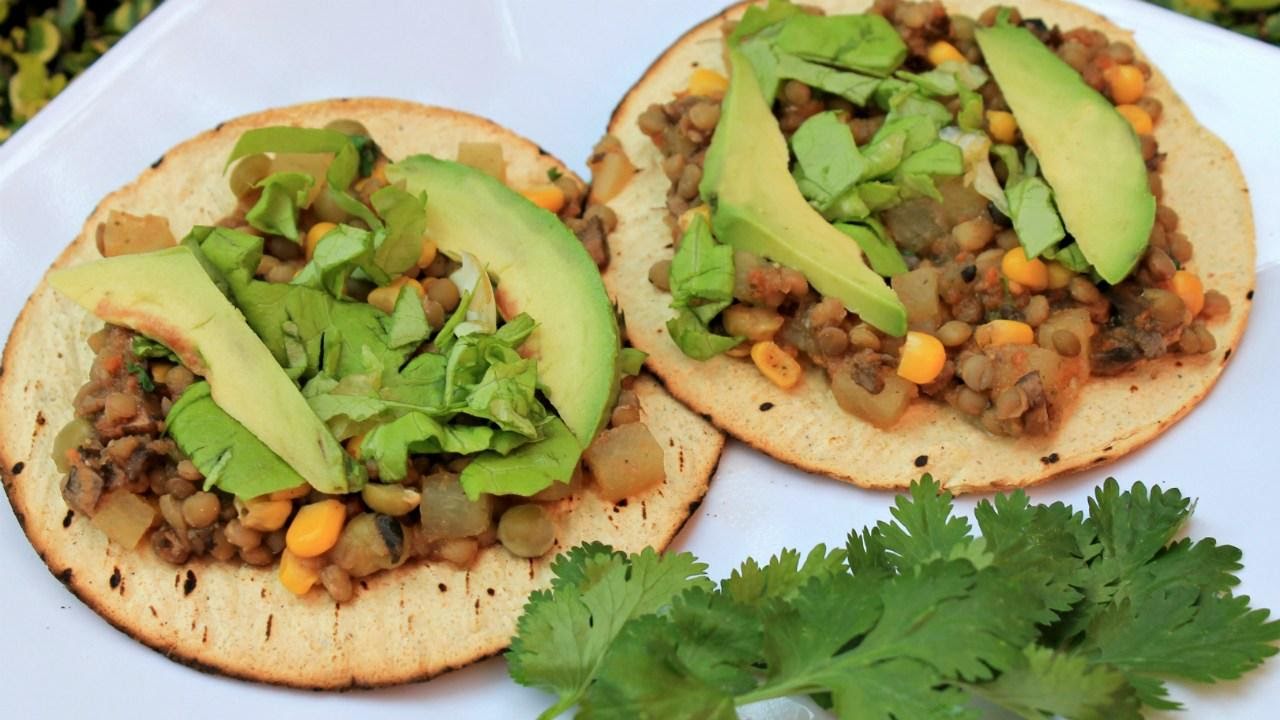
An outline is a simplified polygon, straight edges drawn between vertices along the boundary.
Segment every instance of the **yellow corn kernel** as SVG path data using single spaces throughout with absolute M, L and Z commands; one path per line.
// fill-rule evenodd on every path
M 1170 282 L 1170 288 L 1184 303 L 1193 318 L 1199 315 L 1205 304 L 1205 297 L 1203 284 L 1196 274 L 1185 270 L 1180 270 L 1175 273 Z
M 326 552 L 335 545 L 343 528 L 346 516 L 345 504 L 337 500 L 329 499 L 305 505 L 297 513 L 286 534 L 286 547 L 300 558 L 316 557 Z
M 436 242 L 430 238 L 424 237 L 422 241 L 422 248 L 416 265 L 420 268 L 425 268 L 431 265 L 437 256 L 438 252 L 438 246 Z
M 313 256 L 317 245 L 321 238 L 337 227 L 336 224 L 329 222 L 318 222 L 309 229 L 306 235 L 304 244 L 306 257 L 309 259 Z
M 975 330 L 974 337 L 977 343 L 981 347 L 1015 344 L 1034 344 L 1034 331 L 1031 326 L 1023 322 L 1003 319 L 996 319 L 982 325 Z
M 388 314 L 392 313 L 403 286 L 407 285 L 413 289 L 420 299 L 425 296 L 425 290 L 417 280 L 404 276 L 400 276 L 386 286 L 377 288 L 370 292 L 367 298 L 368 303 Z
M 710 224 L 711 218 L 709 205 L 704 203 L 690 208 L 683 212 L 677 220 L 679 231 L 683 234 L 693 222 L 696 217 L 700 215 Z
M 1141 71 L 1132 65 L 1114 65 L 1104 71 L 1103 76 L 1108 86 L 1113 102 L 1118 105 L 1123 105 L 1135 103 L 1142 98 L 1145 88 L 1145 80 Z
M 566 200 L 565 193 L 558 185 L 551 183 L 545 183 L 522 189 L 520 193 L 536 205 L 553 213 L 557 213 L 564 207 Z
M 801 373 L 801 367 L 795 359 L 772 341 L 764 341 L 753 344 L 750 353 L 752 360 L 763 375 L 776 385 L 784 389 L 790 389 L 798 383 Z
M 420 299 L 425 297 L 425 290 L 419 281 L 407 275 L 402 275 L 397 277 L 389 283 L 387 287 L 393 288 L 399 291 L 400 287 L 410 286 Z
M 936 67 L 950 61 L 961 62 L 967 62 L 966 58 L 955 46 L 948 42 L 944 41 L 937 41 L 927 49 L 927 58 L 932 65 Z
M 274 492 L 269 495 L 269 499 L 274 500 L 291 500 L 306 496 L 311 491 L 311 486 L 305 482 L 297 486 Z
M 989 134 L 997 143 L 1012 144 L 1016 141 L 1016 135 L 1018 128 L 1016 120 L 1012 113 L 1003 111 L 989 110 L 986 114 Z
M 319 571 L 310 564 L 293 553 L 289 549 L 285 549 L 281 555 L 279 565 L 279 578 L 282 585 L 296 596 L 303 596 L 310 590 L 319 579 Z
M 276 500 L 268 498 L 255 498 L 244 502 L 244 511 L 239 519 L 245 527 L 263 532 L 271 532 L 283 527 L 289 516 L 293 507 L 292 501 L 287 499 Z
M 706 68 L 697 68 L 691 75 L 687 90 L 689 95 L 702 96 L 716 98 L 722 97 L 727 89 L 729 82 L 727 77 L 720 73 Z
M 1048 269 L 1044 262 L 1038 259 L 1028 259 L 1024 249 L 1019 246 L 1008 251 L 1004 256 L 1001 263 L 1001 268 L 1006 278 L 1033 292 L 1045 289 L 1049 284 Z
M 900 351 L 900 361 L 896 374 L 918 385 L 927 384 L 937 378 L 946 363 L 946 351 L 940 340 L 933 336 L 923 332 L 909 331 Z
M 1116 109 L 1131 125 L 1136 133 L 1141 136 L 1152 134 L 1154 127 L 1154 123 L 1150 115 L 1142 107 L 1135 105 L 1127 104 L 1117 106 Z
M 347 452 L 352 458 L 359 459 L 360 449 L 365 435 L 362 433 L 348 439 L 345 444 L 345 448 Z
M 1047 287 L 1050 289 L 1062 289 L 1067 287 L 1074 274 L 1070 269 L 1060 263 L 1052 262 L 1047 265 L 1048 279 L 1048 283 Z

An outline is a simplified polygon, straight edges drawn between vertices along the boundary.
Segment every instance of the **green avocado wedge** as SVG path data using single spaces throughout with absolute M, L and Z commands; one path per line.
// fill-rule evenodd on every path
M 182 246 L 160 251 L 105 259 L 50 273 L 50 285 L 104 321 L 132 329 L 169 347 L 186 367 L 207 380 L 215 403 L 297 472 L 313 487 L 326 493 L 344 493 L 354 489 L 348 479 L 345 453 L 261 340 L 254 334 L 241 314 L 218 289 L 189 249 Z
M 978 29 L 976 37 L 986 62 L 1013 113 L 1027 143 L 1040 162 L 1042 174 L 1052 188 L 1059 213 L 1083 253 L 1104 280 L 1114 285 L 1125 278 L 1145 252 L 1155 217 L 1156 201 L 1150 190 L 1140 142 L 1129 124 L 1102 95 L 1087 85 L 1080 75 L 1024 28 L 1006 25 Z
M 766 101 L 748 58 L 737 50 L 730 51 L 731 76 L 720 119 L 707 155 L 699 191 L 712 208 L 712 224 L 717 239 L 735 248 L 766 257 L 803 273 L 813 287 L 825 296 L 835 297 L 863 320 L 890 335 L 902 336 L 907 328 L 905 307 L 879 274 L 868 267 L 856 242 L 830 224 L 806 202 L 790 172 L 788 145 Z
M 619 389 L 620 336 L 616 317 L 596 265 L 575 235 L 555 216 L 481 171 L 426 155 L 415 155 L 387 167 L 386 174 L 391 183 L 403 182 L 410 193 L 428 193 L 426 232 L 442 251 L 456 258 L 463 252 L 474 254 L 497 280 L 495 294 L 499 312 L 507 319 L 526 312 L 540 324 L 521 349 L 538 357 L 538 379 L 548 399 L 582 447 L 586 448 L 606 422 Z

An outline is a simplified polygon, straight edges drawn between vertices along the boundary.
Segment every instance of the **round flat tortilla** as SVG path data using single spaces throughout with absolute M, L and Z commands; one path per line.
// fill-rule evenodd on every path
M 1090 379 L 1062 426 L 1050 436 L 1013 439 L 989 435 L 946 404 L 916 401 L 894 427 L 883 431 L 838 408 L 823 370 L 808 366 L 799 386 L 787 392 L 768 382 L 749 361 L 719 356 L 703 363 L 685 356 L 665 333 L 672 298 L 647 282 L 649 267 L 673 254 L 665 204 L 668 181 L 660 167 L 661 153 L 637 127 L 637 117 L 652 104 L 667 102 L 686 87 L 692 70 L 701 67 L 727 73 L 722 51 L 722 23 L 740 17 L 747 6 L 739 3 L 689 31 L 660 56 L 616 108 L 609 127 L 640 172 L 610 204 L 621 220 L 610 240 L 612 258 L 604 281 L 623 311 L 630 343 L 649 354 L 647 365 L 673 394 L 732 435 L 784 462 L 869 488 L 902 488 L 927 471 L 953 493 L 1027 486 L 1067 472 L 1111 461 L 1153 439 L 1182 417 L 1207 394 L 1238 345 L 1249 313 L 1254 282 L 1255 238 L 1248 190 L 1232 150 L 1199 123 L 1158 70 L 1148 82 L 1149 94 L 1163 102 L 1164 113 L 1155 133 L 1162 151 L 1169 153 L 1163 169 L 1164 202 L 1179 213 L 1180 228 L 1195 245 L 1194 268 L 1208 289 L 1219 290 L 1232 302 L 1229 318 L 1208 323 L 1218 348 L 1207 355 L 1166 357 L 1118 377 Z M 1084 25 L 1102 31 L 1113 41 L 1133 42 L 1132 35 L 1086 9 L 1055 0 L 1027 0 L 1018 4 L 1023 17 L 1039 17 L 1066 30 Z M 862 12 L 870 5 L 864 0 L 814 0 L 829 14 Z M 993 3 L 989 0 L 946 0 L 947 9 L 974 17 Z
M 0 458 L 4 486 L 20 525 L 47 566 L 72 592 L 120 630 L 173 659 L 200 669 L 272 684 L 329 689 L 382 686 L 426 679 L 502 651 L 508 644 L 528 594 L 549 583 L 552 556 L 584 541 L 599 540 L 625 551 L 665 547 L 702 499 L 724 443 L 719 432 L 675 401 L 652 378 L 640 377 L 635 385 L 644 420 L 665 451 L 666 483 L 619 506 L 601 499 L 591 490 L 549 507 L 558 526 L 557 545 L 537 561 L 518 558 L 497 547 L 482 552 L 469 570 L 442 563 L 415 563 L 359 581 L 355 599 L 339 606 L 319 589 L 297 599 L 276 580 L 275 569 L 201 560 L 178 567 L 156 558 L 145 540 L 135 551 L 112 545 L 87 519 L 69 511 L 59 491 L 61 476 L 49 457 L 54 436 L 72 417 L 73 396 L 87 379 L 93 356 L 84 340 L 103 324 L 42 283 L 19 316 L 4 353 L 0 393 Z M 391 100 L 364 99 L 321 102 L 268 111 L 231 121 L 174 148 L 134 182 L 104 199 L 54 268 L 97 259 L 94 231 L 110 210 L 165 215 L 179 238 L 194 224 L 211 224 L 231 211 L 235 203 L 223 177 L 223 164 L 234 142 L 246 129 L 272 125 L 320 126 L 339 117 L 361 121 L 391 159 L 424 152 L 452 159 L 461 140 L 502 144 L 513 186 L 545 181 L 547 169 L 569 170 L 534 144 L 484 119 L 457 112 Z

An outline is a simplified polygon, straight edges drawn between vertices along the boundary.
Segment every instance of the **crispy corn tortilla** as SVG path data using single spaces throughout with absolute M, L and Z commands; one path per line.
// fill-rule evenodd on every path
M 719 356 L 703 363 L 684 356 L 666 334 L 671 296 L 648 283 L 647 274 L 653 263 L 673 255 L 665 201 L 669 183 L 660 167 L 661 153 L 637 127 L 637 117 L 652 104 L 667 102 L 684 89 L 694 68 L 712 68 L 724 74 L 722 23 L 739 18 L 748 6 L 737 4 L 689 31 L 658 58 L 616 108 L 609 127 L 640 172 L 611 204 L 621 221 L 610 241 L 612 257 L 605 281 L 624 315 L 631 344 L 649 354 L 647 364 L 672 394 L 737 438 L 787 463 L 869 488 L 902 488 L 923 472 L 930 472 L 952 492 L 986 491 L 1027 486 L 1067 472 L 1108 462 L 1145 444 L 1183 417 L 1211 388 L 1240 341 L 1251 304 L 1255 258 L 1254 225 L 1245 181 L 1230 148 L 1198 122 L 1157 69 L 1148 83 L 1150 92 L 1165 108 L 1156 132 L 1161 151 L 1168 154 L 1163 170 L 1164 202 L 1180 214 L 1180 227 L 1196 248 L 1190 268 L 1198 272 L 1206 288 L 1221 291 L 1231 302 L 1230 316 L 1208 323 L 1218 348 L 1206 355 L 1161 358 L 1116 378 L 1091 378 L 1060 428 L 1050 436 L 1014 439 L 990 435 L 941 402 L 916 401 L 893 428 L 881 430 L 839 409 L 823 371 L 809 366 L 798 386 L 789 392 L 772 385 L 747 361 Z M 1057 0 L 1028 0 L 1017 4 L 1024 18 L 1039 17 L 1066 30 L 1085 25 L 1103 32 L 1113 41 L 1133 42 L 1132 35 L 1091 11 Z M 863 0 L 814 0 L 829 14 L 862 12 L 871 4 Z M 977 17 L 993 0 L 945 0 L 948 10 Z
M 169 657 L 197 668 L 251 680 L 307 688 L 339 689 L 390 685 L 429 678 L 504 650 L 529 593 L 549 582 L 549 562 L 557 552 L 594 539 L 628 551 L 665 547 L 703 497 L 723 444 L 723 437 L 706 422 L 676 402 L 652 378 L 640 377 L 635 386 L 644 420 L 664 449 L 667 483 L 617 506 L 589 491 L 549 507 L 558 527 L 557 544 L 546 557 L 532 561 L 515 557 L 498 547 L 483 551 L 469 571 L 443 563 L 415 563 L 365 579 L 349 604 L 337 605 L 320 589 L 296 599 L 276 579 L 274 569 L 202 560 L 178 568 L 155 557 L 145 539 L 134 551 L 110 544 L 88 519 L 69 511 L 59 491 L 61 478 L 49 456 L 54 436 L 71 418 L 74 395 L 87 378 L 93 355 L 84 340 L 103 324 L 42 283 L 19 316 L 5 350 L 0 388 L 0 461 L 5 489 L 20 525 L 47 566 L 73 593 L 119 629 Z M 339 117 L 361 121 L 393 160 L 421 151 L 452 158 L 460 141 L 501 142 L 513 186 L 545 181 L 548 168 L 570 171 L 532 143 L 488 121 L 466 114 L 391 100 L 365 99 L 322 102 L 269 111 L 230 121 L 175 148 L 131 184 L 105 198 L 89 218 L 79 236 L 53 265 L 63 267 L 98 258 L 93 232 L 110 210 L 165 215 L 179 238 L 194 224 L 216 222 L 236 204 L 223 177 L 223 163 L 237 137 L 249 128 L 272 125 L 320 126 Z

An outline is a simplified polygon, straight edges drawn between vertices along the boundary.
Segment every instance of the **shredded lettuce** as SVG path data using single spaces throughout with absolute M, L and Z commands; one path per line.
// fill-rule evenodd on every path
M 378 469 L 380 481 L 393 482 L 401 480 L 407 475 L 409 455 L 449 453 L 469 455 L 493 449 L 511 450 L 527 442 L 525 438 L 484 426 L 451 425 L 437 420 L 422 412 L 410 412 L 390 422 L 376 426 L 365 435 L 360 445 L 360 459 L 374 462 Z
M 246 156 L 261 153 L 297 153 L 302 154 L 333 153 L 334 157 L 326 174 L 326 187 L 324 191 L 333 202 L 346 212 L 363 221 L 371 228 L 380 229 L 383 225 L 377 216 L 347 191 L 361 171 L 362 157 L 371 143 L 358 143 L 350 136 L 331 130 L 291 127 L 269 127 L 250 130 L 241 135 L 228 158 L 226 166 Z
M 751 36 L 769 27 L 784 21 L 790 17 L 803 13 L 802 9 L 786 0 L 770 0 L 766 6 L 753 5 L 748 8 L 728 38 L 730 46 L 740 43 L 743 39 Z
M 882 77 L 888 76 L 902 64 L 907 55 L 907 47 L 898 33 L 885 18 L 873 14 L 820 16 L 798 13 L 786 18 L 782 23 L 775 41 L 778 50 L 802 59 L 819 62 Z
M 297 223 L 299 209 L 305 204 L 308 192 L 315 182 L 310 175 L 294 172 L 279 172 L 268 176 L 257 183 L 256 187 L 261 188 L 262 192 L 258 202 L 246 213 L 245 220 L 253 227 L 269 234 L 280 235 L 297 242 L 299 238 Z
M 810 62 L 789 54 L 781 54 L 776 57 L 775 75 L 781 79 L 794 79 L 816 88 L 843 98 L 859 106 L 865 105 L 875 92 L 882 81 L 878 78 L 854 72 L 844 71 Z M 749 54 L 753 67 L 758 67 L 757 58 Z
M 993 151 L 990 139 L 986 133 L 978 131 L 967 131 L 954 127 L 948 127 L 941 130 L 940 135 L 943 140 L 958 147 L 962 153 L 964 165 L 964 183 L 989 200 L 1003 213 L 1009 214 L 1008 203 L 990 162 L 990 155 Z M 1016 151 L 1014 155 L 1016 161 Z
M 837 198 L 851 189 L 864 174 L 867 164 L 859 152 L 848 125 L 844 123 L 836 112 L 823 112 L 808 118 L 792 135 L 790 142 L 796 161 L 795 175 L 798 186 L 804 196 L 821 212 Z
M 215 486 L 240 498 L 251 498 L 272 492 L 302 485 L 305 480 L 256 437 L 213 402 L 209 384 L 204 381 L 191 384 L 172 406 L 166 416 L 167 432 L 205 477 L 205 491 Z
M 1038 177 L 1024 177 L 1006 187 L 1009 209 L 1009 214 L 1019 239 L 1028 257 L 1033 259 L 1065 238 L 1066 232 L 1052 199 L 1052 191 L 1047 183 Z
M 463 252 L 460 256 L 461 266 L 450 275 L 450 279 L 462 291 L 469 295 L 470 300 L 460 322 L 453 327 L 453 334 L 460 337 L 475 333 L 491 334 L 496 331 L 498 312 L 493 286 L 486 269 L 476 257 L 470 253 Z
M 637 375 L 642 371 L 644 363 L 648 356 L 647 353 L 631 347 L 625 347 L 621 350 L 619 363 L 620 371 L 624 376 L 633 376 Z
M 314 249 L 313 257 L 293 279 L 291 284 L 325 291 L 335 298 L 346 297 L 346 283 L 356 269 L 363 270 L 368 276 L 381 284 L 388 282 L 390 277 L 374 264 L 374 237 L 372 232 L 343 224 L 323 236 Z
M 415 348 L 429 337 L 431 329 L 421 301 L 415 291 L 407 285 L 402 286 L 391 314 L 386 323 L 387 343 L 388 347 L 396 349 L 407 348 Z
M 734 347 L 741 342 L 741 338 L 722 336 L 711 332 L 708 326 L 715 317 L 732 302 L 734 282 L 733 251 L 731 247 L 717 244 L 712 236 L 709 222 L 698 214 L 685 232 L 672 261 L 670 276 L 673 309 L 677 310 L 677 316 L 667 323 L 668 333 L 685 354 L 696 359 L 704 360 Z
M 413 267 L 421 255 L 426 221 L 426 194 L 414 195 L 395 185 L 389 185 L 378 190 L 370 197 L 373 207 L 386 224 L 386 231 L 374 250 L 373 263 L 384 272 L 392 276 L 400 274 Z
M 545 437 L 537 442 L 525 444 L 506 453 L 496 450 L 482 453 L 474 458 L 461 473 L 460 484 L 468 498 L 474 501 L 482 494 L 529 496 L 549 487 L 554 483 L 568 483 L 571 479 L 582 451 L 577 439 L 559 419 L 554 418 L 544 426 Z

